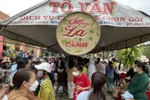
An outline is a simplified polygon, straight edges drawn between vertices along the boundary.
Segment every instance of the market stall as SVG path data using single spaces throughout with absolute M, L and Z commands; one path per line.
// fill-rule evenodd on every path
M 58 44 L 56 37 L 56 30 L 57 26 L 62 19 L 63 17 L 72 12 L 74 12 L 79 11 L 88 13 L 94 17 L 98 22 L 101 28 L 101 36 L 99 41 L 95 48 L 90 52 L 98 52 L 102 50 L 113 50 L 120 49 L 132 46 L 136 44 L 144 42 L 149 40 L 150 34 L 150 17 L 141 13 L 141 12 L 131 8 L 123 5 L 115 1 L 111 0 L 74 0 L 46 0 L 46 1 L 34 6 L 14 16 L 7 19 L 0 23 L 0 33 L 5 36 L 11 39 L 23 42 L 29 44 L 45 47 L 49 48 L 50 51 L 55 52 L 64 52 L 60 46 Z

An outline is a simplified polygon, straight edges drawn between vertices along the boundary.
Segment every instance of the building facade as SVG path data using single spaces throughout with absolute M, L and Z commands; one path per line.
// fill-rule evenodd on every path
M 22 50 L 24 53 L 25 51 L 28 52 L 34 51 L 34 54 L 38 56 L 40 56 L 41 52 L 40 47 L 29 45 L 27 45 L 27 44 L 12 40 L 7 38 L 0 35 L 0 58 L 2 58 L 2 54 L 4 50 L 9 49 L 13 51 L 17 51 Z M 1 11 L 0 12 L 0 21 L 1 21 L 5 19 L 9 18 L 9 15 L 6 14 Z

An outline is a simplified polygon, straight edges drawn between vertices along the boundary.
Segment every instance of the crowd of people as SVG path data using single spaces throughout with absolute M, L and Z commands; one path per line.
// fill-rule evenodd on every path
M 122 94 L 128 92 L 133 95 L 135 100 L 147 100 L 146 91 L 148 87 L 149 81 L 149 62 L 143 62 L 140 60 L 136 60 L 132 68 L 128 70 L 126 70 L 124 65 L 118 62 L 118 60 L 114 58 L 110 60 L 103 60 L 99 58 L 85 58 L 73 56 L 69 56 L 56 58 L 51 56 L 42 58 L 37 58 L 32 55 L 24 56 L 21 54 L 14 59 L 7 60 L 9 59 L 1 59 L 0 84 L 0 100 L 39 100 L 56 100 L 56 96 L 60 94 L 64 95 L 68 95 L 68 98 L 75 100 L 107 100 L 105 95 L 104 90 L 107 86 L 108 93 L 113 96 L 117 100 L 123 100 Z M 60 92 L 61 88 L 63 90 Z

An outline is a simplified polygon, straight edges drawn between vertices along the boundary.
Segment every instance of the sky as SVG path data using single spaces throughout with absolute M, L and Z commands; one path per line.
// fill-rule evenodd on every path
M 5 13 L 10 15 L 11 16 L 12 16 L 22 11 L 35 5 L 45 0 L 0 0 L 0 10 Z M 150 7 L 150 0 L 115 0 L 125 5 L 127 5 L 134 8 L 135 9 L 137 9 L 143 11 L 148 14 L 150 15 L 150 9 L 149 11 Z
M 144 12 L 148 14 L 149 16 L 150 14 L 150 0 L 117 0 L 117 1 L 122 3 L 123 4 L 124 4 L 133 8 Z
M 39 3 L 45 1 L 43 0 L 0 0 L 0 10 L 5 13 L 10 15 L 11 16 L 12 16 L 20 12 L 33 6 Z

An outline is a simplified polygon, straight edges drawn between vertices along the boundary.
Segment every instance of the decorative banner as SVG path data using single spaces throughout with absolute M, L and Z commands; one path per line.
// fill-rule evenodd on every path
M 58 25 L 61 20 L 66 16 L 66 14 L 73 12 L 77 12 L 77 11 L 81 12 L 85 12 L 90 14 L 91 15 L 97 20 L 99 25 L 105 25 L 121 27 L 150 27 L 150 17 L 149 17 L 134 9 L 121 4 L 116 1 L 112 0 L 49 0 L 49 2 L 47 2 L 47 4 L 42 5 L 39 7 L 20 17 L 10 23 L 10 25 Z
M 90 15 L 86 13 L 79 12 L 75 12 L 68 15 L 64 18 L 62 20 L 58 26 L 56 31 L 57 39 L 58 42 L 62 49 L 69 54 L 74 55 L 80 55 L 85 54 L 89 52 L 96 47 L 97 43 L 99 42 L 100 36 L 100 27 L 95 19 Z

